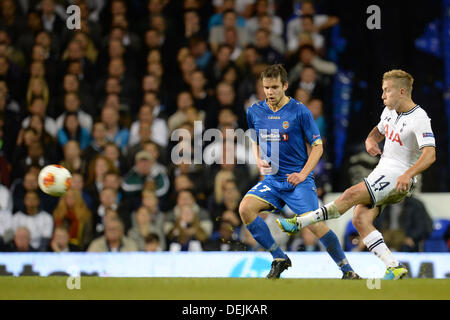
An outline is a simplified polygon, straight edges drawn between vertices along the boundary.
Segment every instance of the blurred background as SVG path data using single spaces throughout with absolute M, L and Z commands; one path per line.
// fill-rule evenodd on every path
M 377 222 L 393 250 L 410 252 L 427 251 L 448 251 L 450 165 L 449 150 L 450 97 L 447 92 L 450 84 L 450 0 L 428 0 L 412 4 L 405 0 L 394 1 L 200 0 L 0 0 L 0 246 L 3 251 L 96 251 L 261 251 L 241 222 L 238 211 L 240 200 L 261 177 L 251 164 L 238 164 L 250 151 L 249 141 L 196 141 L 192 138 L 208 129 L 247 129 L 246 108 L 265 97 L 258 76 L 269 64 L 282 63 L 289 73 L 288 95 L 301 101 L 310 109 L 320 129 L 325 145 L 325 153 L 315 172 L 319 198 L 325 202 L 366 176 L 379 161 L 365 153 L 364 141 L 368 133 L 378 122 L 382 111 L 381 82 L 383 73 L 392 69 L 403 69 L 414 76 L 412 100 L 425 109 L 431 119 L 437 147 L 437 162 L 421 176 L 416 196 L 386 211 Z M 50 197 L 38 189 L 37 177 L 41 167 L 57 162 L 69 169 L 73 176 L 71 190 L 61 198 Z M 306 232 L 290 238 L 279 232 L 274 223 L 275 215 L 265 217 L 280 247 L 293 251 L 324 251 L 317 239 Z M 173 163 L 170 155 L 181 145 L 202 148 L 205 164 Z M 365 251 L 349 221 L 343 219 L 337 229 L 346 251 Z M 181 141 L 171 140 L 171 133 L 181 128 L 192 134 Z M 218 164 L 234 149 L 235 164 Z M 66 11 L 70 5 L 77 5 L 75 11 Z M 290 216 L 290 210 L 285 207 L 282 214 Z M 368 12 L 368 6 L 379 8 Z

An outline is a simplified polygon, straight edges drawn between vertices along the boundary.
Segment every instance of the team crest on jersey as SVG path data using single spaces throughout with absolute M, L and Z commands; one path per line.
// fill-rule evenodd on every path
M 288 121 L 284 121 L 282 125 L 284 129 L 288 129 L 289 127 L 289 122 Z

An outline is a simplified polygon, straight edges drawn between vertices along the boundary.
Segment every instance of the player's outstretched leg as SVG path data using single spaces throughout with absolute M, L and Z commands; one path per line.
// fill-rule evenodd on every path
M 347 259 L 340 243 L 335 233 L 327 226 L 323 223 L 317 223 L 319 224 L 312 225 L 308 227 L 319 239 L 324 246 L 331 257 L 343 273 L 342 279 L 360 279 L 359 275 L 355 272 L 349 263 Z
M 289 234 L 294 234 L 303 228 L 318 222 L 338 218 L 354 206 L 358 204 L 370 204 L 372 200 L 364 182 L 358 184 L 347 189 L 338 199 L 327 204 L 314 211 L 304 213 L 296 217 L 288 219 L 276 219 L 280 229 Z
M 377 257 L 381 259 L 386 266 L 387 269 L 383 279 L 386 280 L 396 280 L 404 278 L 408 273 L 407 268 L 397 260 L 395 258 L 385 243 L 382 235 L 373 225 L 373 221 L 378 214 L 380 209 L 378 207 L 371 209 L 363 205 L 357 205 L 354 210 L 353 224 L 357 230 L 361 237 L 363 242 L 370 252 L 374 253 Z
M 272 236 L 268 227 L 264 220 L 258 215 L 259 212 L 270 209 L 270 205 L 254 197 L 248 196 L 243 199 L 240 205 L 239 210 L 242 220 L 256 241 L 264 248 L 272 254 L 273 260 L 270 272 L 267 276 L 267 278 L 280 278 L 281 273 L 292 265 L 290 260 L 287 256 L 276 243 Z

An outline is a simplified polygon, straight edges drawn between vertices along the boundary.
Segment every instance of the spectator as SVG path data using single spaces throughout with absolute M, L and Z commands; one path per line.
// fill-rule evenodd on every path
M 55 227 L 58 226 L 64 226 L 67 230 L 69 234 L 69 242 L 74 245 L 75 245 L 84 250 L 86 249 L 93 237 L 93 219 L 92 214 L 86 205 L 79 191 L 70 188 L 60 199 L 56 208 L 53 212 L 53 218 Z
M 13 242 L 8 245 L 6 251 L 15 252 L 36 252 L 37 250 L 31 246 L 31 237 L 30 232 L 28 228 L 23 226 L 20 226 L 15 230 Z
M 324 142 L 326 141 L 327 133 L 327 126 L 325 118 L 323 112 L 323 104 L 322 100 L 316 98 L 312 98 L 307 104 L 308 109 L 310 110 L 317 125 L 318 126 L 321 137 Z
M 296 88 L 301 88 L 306 90 L 312 98 L 317 98 L 323 100 L 326 96 L 326 92 L 325 87 L 317 74 L 316 70 L 311 66 L 305 65 L 302 70 L 300 74 L 300 79 L 292 83 L 290 91 L 295 92 Z
M 27 228 L 30 232 L 30 244 L 32 248 L 38 251 L 45 251 L 52 235 L 53 227 L 53 220 L 51 216 L 48 212 L 40 210 L 40 202 L 38 194 L 36 191 L 27 191 L 24 198 L 25 210 L 16 212 L 14 214 L 12 222 L 12 226 L 14 230 L 22 226 Z
M 96 122 L 93 127 L 92 134 L 92 138 L 89 145 L 83 150 L 83 158 L 89 163 L 94 157 L 103 152 L 104 149 L 108 141 L 107 137 L 106 124 L 103 122 Z
M 131 228 L 128 232 L 128 237 L 134 240 L 136 243 L 139 251 L 146 251 L 146 238 L 149 234 L 153 233 L 157 235 L 160 240 L 164 236 L 161 229 L 154 225 L 151 220 L 151 215 L 147 207 L 142 206 L 136 211 L 135 215 L 136 225 Z M 162 246 L 163 251 L 165 246 Z
M 79 142 L 81 150 L 85 149 L 89 146 L 91 139 L 89 132 L 86 128 L 82 127 L 79 121 L 78 117 L 76 113 L 70 112 L 65 115 L 64 120 L 63 127 L 58 130 L 58 143 L 62 148 L 69 140 L 75 140 Z
M 239 239 L 234 231 L 233 224 L 227 220 L 220 221 L 218 236 L 215 238 L 207 241 L 204 246 L 204 251 L 244 251 L 245 247 Z
M 74 252 L 81 251 L 80 247 L 74 244 L 69 241 L 70 238 L 68 229 L 63 225 L 57 225 L 59 226 L 55 226 L 55 229 L 53 233 L 53 236 L 48 249 L 49 252 L 57 252 L 55 253 L 64 252 Z
M 110 107 L 104 107 L 101 112 L 101 121 L 105 124 L 106 134 L 106 138 L 110 141 L 114 142 L 123 152 L 128 144 L 130 133 L 128 129 L 121 127 L 119 123 L 120 115 L 118 111 L 114 108 Z
M 85 158 L 81 156 L 81 151 L 79 142 L 75 140 L 69 140 L 63 147 L 63 158 L 60 164 L 71 172 L 72 174 L 77 173 L 83 174 L 86 167 L 86 162 Z
M 279 37 L 283 37 L 284 26 L 284 22 L 279 16 L 273 15 L 270 12 L 269 0 L 256 0 L 255 9 L 255 15 L 247 20 L 245 26 L 248 31 L 250 38 L 254 38 L 256 32 L 260 26 L 260 19 L 266 16 L 270 18 L 270 23 L 269 27 L 273 34 Z
M 81 102 L 78 93 L 73 92 L 65 93 L 64 102 L 64 106 L 65 110 L 56 120 L 56 124 L 59 130 L 63 127 L 64 121 L 67 114 L 72 113 L 76 114 L 81 127 L 85 129 L 88 133 L 92 132 L 93 121 L 92 117 L 81 109 Z
M 29 109 L 28 109 L 31 115 L 37 115 L 44 119 L 44 126 L 46 131 L 52 136 L 56 138 L 57 135 L 58 127 L 54 119 L 46 115 L 46 111 L 47 105 L 42 97 L 35 97 L 30 103 Z M 30 117 L 26 117 L 22 122 L 22 128 L 29 127 Z
M 158 235 L 154 233 L 150 233 L 150 234 L 146 236 L 145 241 L 145 251 L 148 252 L 154 252 L 163 251 L 163 250 L 160 245 L 160 239 Z
M 74 171 L 76 172 L 72 172 L 72 175 L 71 184 L 70 188 L 80 193 L 82 196 L 84 202 L 90 211 L 93 212 L 95 209 L 93 205 L 93 200 L 92 196 L 88 193 L 84 187 L 84 175 L 81 173 Z
M 306 251 L 308 252 L 323 251 L 321 246 L 320 245 L 318 240 L 315 236 L 309 229 L 306 228 L 301 230 L 300 236 L 297 236 L 293 238 L 289 242 L 289 250 L 292 251 Z
M 120 175 L 124 175 L 128 170 L 128 166 L 126 158 L 123 156 L 118 146 L 113 142 L 107 142 L 104 148 L 103 153 L 107 158 L 111 160 L 116 168 L 118 168 Z
M 117 218 L 113 218 L 105 220 L 105 234 L 93 240 L 89 246 L 87 252 L 129 252 L 138 251 L 136 243 L 131 239 L 125 236 L 124 235 L 124 227 L 122 222 Z
M 131 145 L 138 143 L 140 139 L 140 137 L 138 133 L 141 125 L 141 123 L 150 123 L 151 133 L 147 138 L 151 139 L 159 145 L 164 148 L 168 145 L 168 129 L 167 124 L 165 120 L 160 118 L 156 118 L 153 114 L 153 109 L 151 106 L 143 104 L 139 111 L 138 120 L 132 123 L 130 130 L 130 136 L 128 144 Z
M 147 182 L 152 182 L 155 187 L 155 193 L 159 199 L 165 196 L 169 190 L 170 183 L 166 171 L 161 167 L 156 165 L 156 161 L 148 151 L 139 151 L 135 157 L 135 165 L 125 176 L 122 183 L 122 187 L 125 197 L 134 197 L 141 192 Z
M 178 220 L 181 213 L 181 206 L 188 206 L 192 209 L 193 213 L 198 218 L 200 226 L 205 233 L 207 238 L 212 234 L 213 228 L 213 224 L 209 213 L 203 208 L 198 205 L 192 190 L 182 190 L 177 194 L 176 203 L 175 207 L 166 215 L 163 227 L 164 232 L 167 236 Z
M 168 250 L 172 252 L 183 251 L 203 251 L 202 244 L 207 240 L 208 236 L 204 229 L 202 227 L 198 216 L 191 206 L 187 205 L 183 205 L 179 207 L 179 214 L 176 219 L 173 228 L 168 232 L 167 236 L 169 244 L 168 245 Z
M 417 252 L 422 251 L 424 242 L 433 230 L 433 223 L 423 202 L 414 197 L 409 197 L 400 203 L 386 207 L 382 215 L 376 219 L 376 228 L 382 232 L 387 244 L 392 250 L 406 252 Z

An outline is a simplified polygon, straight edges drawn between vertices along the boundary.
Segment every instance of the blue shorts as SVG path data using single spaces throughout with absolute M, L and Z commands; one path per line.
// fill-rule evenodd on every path
M 311 211 L 318 209 L 318 199 L 316 191 L 316 187 L 313 178 L 308 178 L 303 182 L 295 186 L 288 182 L 286 178 L 282 180 L 268 176 L 248 191 L 246 195 L 253 196 L 273 206 L 274 208 L 271 212 L 275 213 L 280 211 L 286 204 L 295 213 L 299 215 Z

